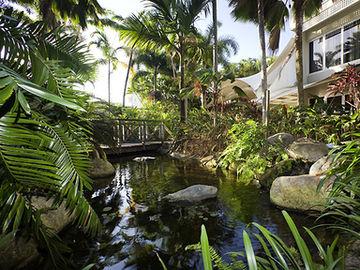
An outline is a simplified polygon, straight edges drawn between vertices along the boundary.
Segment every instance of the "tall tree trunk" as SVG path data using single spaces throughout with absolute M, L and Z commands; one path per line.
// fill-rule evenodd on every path
M 111 92 L 110 88 L 111 88 L 110 84 L 111 70 L 111 62 L 109 58 L 108 63 L 108 104 L 110 108 L 111 102 Z
M 269 113 L 269 95 L 267 77 L 267 68 L 266 53 L 265 30 L 264 6 L 264 0 L 257 0 L 258 4 L 258 14 L 259 32 L 259 36 L 261 48 L 262 55 L 261 59 L 262 77 L 261 84 L 263 96 L 262 99 L 262 120 L 263 124 L 267 126 L 268 125 Z
M 214 79 L 213 83 L 214 103 L 214 114 L 215 112 L 214 119 L 214 126 L 216 126 L 217 120 L 217 112 L 218 92 L 218 77 L 217 79 L 218 73 L 218 43 L 217 22 L 217 0 L 212 0 L 213 29 L 213 67 Z
M 296 25 L 295 34 L 295 44 L 296 66 L 297 89 L 298 93 L 298 105 L 300 106 L 304 106 L 305 104 L 305 95 L 303 85 L 303 43 L 302 39 L 303 35 L 303 17 L 304 19 L 303 1 L 301 0 L 295 0 L 294 2 L 295 14 L 295 21 Z
M 127 71 L 124 85 L 123 96 L 123 107 L 125 107 L 126 97 L 127 90 L 127 86 L 129 78 L 130 71 L 132 66 L 132 62 L 134 49 L 134 45 L 131 49 L 128 63 Z
M 180 74 L 179 93 L 185 86 L 185 67 L 184 58 L 185 50 L 184 45 L 183 38 L 181 35 L 180 40 L 180 48 L 179 46 L 180 52 Z M 180 118 L 181 122 L 186 122 L 187 120 L 187 106 L 188 101 L 186 97 L 180 99 Z

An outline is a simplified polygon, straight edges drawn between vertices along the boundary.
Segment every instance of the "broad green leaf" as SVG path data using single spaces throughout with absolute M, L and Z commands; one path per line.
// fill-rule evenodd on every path
M 68 101 L 64 99 L 50 93 L 48 93 L 44 91 L 39 87 L 33 84 L 27 83 L 19 83 L 18 86 L 28 92 L 39 97 L 58 104 L 75 110 L 85 111 L 85 110 L 76 104 Z
M 249 236 L 245 230 L 243 230 L 243 239 L 246 255 L 249 270 L 257 270 L 257 265 L 255 256 L 253 248 Z
M 202 255 L 204 270 L 212 270 L 212 263 L 211 259 L 210 250 L 208 239 L 205 226 L 203 224 L 201 227 L 201 235 L 200 239 Z
M 282 213 L 292 233 L 298 248 L 302 257 L 304 265 L 306 270 L 310 270 L 314 269 L 314 267 L 311 255 L 309 250 L 305 242 L 298 231 L 298 230 L 295 224 L 289 215 L 286 211 L 282 211 Z
M 27 101 L 25 96 L 24 95 L 21 91 L 17 91 L 18 99 L 21 106 L 25 112 L 26 114 L 30 114 L 31 112 L 30 106 L 29 105 Z

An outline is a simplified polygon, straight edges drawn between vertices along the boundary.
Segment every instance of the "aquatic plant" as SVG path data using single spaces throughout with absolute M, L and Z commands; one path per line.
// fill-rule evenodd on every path
M 324 247 L 316 236 L 311 230 L 304 228 L 308 236 L 316 247 L 322 261 L 317 262 L 316 259 L 317 254 L 312 253 L 309 247 L 310 243 L 306 243 L 301 235 L 292 219 L 286 211 L 282 211 L 284 217 L 288 225 L 294 239 L 296 243 L 296 247 L 290 247 L 284 241 L 261 225 L 256 223 L 251 224 L 258 229 L 261 234 L 255 233 L 254 236 L 260 242 L 261 246 L 260 250 L 254 250 L 249 234 L 244 229 L 243 236 L 244 251 L 235 252 L 231 252 L 231 256 L 237 259 L 230 264 L 224 263 L 220 256 L 213 252 L 207 241 L 206 228 L 202 226 L 200 246 L 205 270 L 211 270 L 213 263 L 220 269 L 248 269 L 252 270 L 261 269 L 306 269 L 310 270 L 325 269 L 337 269 L 341 268 L 341 261 L 343 257 L 341 250 L 337 253 L 337 238 L 332 242 L 330 246 Z

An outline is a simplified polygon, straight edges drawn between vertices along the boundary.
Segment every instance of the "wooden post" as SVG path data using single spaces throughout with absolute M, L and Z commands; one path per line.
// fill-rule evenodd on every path
M 121 146 L 124 140 L 123 135 L 124 135 L 123 132 L 123 122 L 121 119 L 119 122 L 119 145 Z
M 162 121 L 160 124 L 159 133 L 160 139 L 163 144 L 164 141 L 164 125 Z

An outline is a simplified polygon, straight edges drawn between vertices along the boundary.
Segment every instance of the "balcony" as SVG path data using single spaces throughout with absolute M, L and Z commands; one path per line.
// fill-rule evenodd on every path
M 333 3 L 329 5 L 325 5 L 326 8 L 321 10 L 319 14 L 309 19 L 305 20 L 304 24 L 303 25 L 303 31 L 306 31 L 323 22 L 329 18 L 335 15 L 353 5 L 359 2 L 359 0 L 336 0 L 338 1 L 333 1 Z

